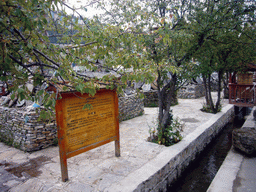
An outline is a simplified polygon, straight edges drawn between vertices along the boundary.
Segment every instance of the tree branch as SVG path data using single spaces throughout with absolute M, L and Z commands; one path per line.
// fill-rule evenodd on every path
M 49 65 L 41 63 L 33 62 L 35 63 L 27 64 L 29 65 L 24 65 L 24 66 L 29 68 L 30 67 L 37 66 L 41 66 L 54 69 L 57 70 L 58 70 L 58 68 L 54 66 Z
M 85 47 L 89 45 L 91 45 L 97 43 L 97 41 L 92 42 L 88 43 L 75 46 L 71 47 L 68 46 L 64 48 L 68 49 L 72 49 L 75 48 Z
M 58 67 L 61 65 L 57 63 L 51 59 L 43 53 L 37 49 L 33 47 L 33 51 L 34 51 L 42 56 L 53 64 L 57 66 Z M 14 30 L 22 39 L 23 40 L 26 42 L 27 40 L 22 34 L 22 33 L 15 28 L 14 29 Z
M 27 71 L 33 75 L 34 75 L 33 72 L 20 61 L 19 61 L 14 57 L 12 55 L 8 54 L 11 59 L 18 64 L 27 70 Z
M 42 56 L 53 64 L 54 64 L 58 67 L 60 67 L 60 64 L 57 63 L 51 59 L 43 53 L 37 49 L 35 48 L 33 48 L 34 51 Z

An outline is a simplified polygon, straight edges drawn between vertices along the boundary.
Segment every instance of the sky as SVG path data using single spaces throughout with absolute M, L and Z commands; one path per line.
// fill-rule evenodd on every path
M 99 14 L 104 12 L 97 10 L 91 6 L 89 6 L 89 1 L 87 0 L 65 0 L 65 1 L 68 5 L 77 9 L 78 9 L 77 11 L 83 16 L 88 18 L 92 18 L 94 15 Z M 81 6 L 85 6 L 87 10 L 86 11 L 83 9 L 79 9 Z M 70 9 L 68 10 L 65 11 L 69 14 L 72 14 L 72 12 Z

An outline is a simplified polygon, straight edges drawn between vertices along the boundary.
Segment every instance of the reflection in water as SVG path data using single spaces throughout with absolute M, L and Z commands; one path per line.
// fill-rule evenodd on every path
M 215 155 L 210 155 L 209 160 L 208 164 L 207 162 L 207 166 L 206 169 L 207 167 L 207 172 L 208 178 L 210 178 L 214 177 L 216 172 L 218 171 L 215 162 L 216 164 L 216 160 Z

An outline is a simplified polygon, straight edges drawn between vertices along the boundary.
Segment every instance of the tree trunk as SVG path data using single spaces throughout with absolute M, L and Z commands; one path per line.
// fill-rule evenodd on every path
M 222 75 L 222 71 L 219 71 L 218 74 L 218 84 L 217 95 L 217 99 L 215 107 L 214 113 L 217 113 L 220 106 L 221 91 L 221 87 Z
M 161 90 L 161 75 L 160 71 L 158 71 L 157 85 L 158 97 L 158 101 L 159 113 L 158 115 L 159 125 L 160 127 L 160 123 L 163 118 L 163 96 Z
M 209 96 L 208 89 L 206 76 L 203 74 L 202 74 L 205 91 L 205 93 L 206 105 L 209 106 L 210 105 L 209 98 Z
M 226 78 L 223 78 L 224 90 L 224 98 L 227 99 L 229 98 L 229 86 L 228 88 L 229 84 L 228 86 L 229 82 L 228 72 L 226 72 Z
M 169 83 L 165 85 L 162 89 L 163 101 L 163 119 L 160 121 L 162 126 L 166 127 L 170 125 L 169 119 L 170 117 L 170 108 L 173 102 L 173 98 L 176 94 L 176 89 L 175 91 L 177 80 L 177 75 L 173 73 L 172 78 Z
M 221 96 L 221 83 L 222 79 L 223 71 L 219 71 L 218 74 L 218 82 L 217 95 L 217 99 L 216 104 L 214 104 L 211 93 L 211 74 L 208 74 L 207 77 L 207 79 L 205 75 L 203 75 L 203 80 L 205 88 L 205 92 L 206 104 L 210 109 L 213 113 L 217 113 L 220 106 Z
M 208 90 L 209 102 L 210 109 L 214 112 L 215 111 L 214 104 L 212 99 L 211 90 L 211 74 L 208 74 L 207 81 Z
M 175 74 L 172 75 L 172 78 L 169 83 L 168 83 L 161 88 L 160 84 L 162 83 L 160 82 L 161 78 L 160 73 L 158 73 L 158 81 L 157 85 L 158 89 L 158 96 L 159 110 L 158 121 L 159 119 L 158 131 L 162 133 L 162 138 L 161 142 L 164 144 L 164 140 L 165 141 L 169 138 L 165 138 L 163 133 L 164 133 L 166 128 L 171 124 L 171 118 L 170 109 L 171 105 L 173 102 L 173 98 L 176 94 L 176 91 L 177 75 Z

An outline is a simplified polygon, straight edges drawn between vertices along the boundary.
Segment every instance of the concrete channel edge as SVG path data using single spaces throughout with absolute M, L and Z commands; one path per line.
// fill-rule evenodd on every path
M 221 131 L 224 126 L 234 118 L 234 105 L 228 105 L 222 109 L 222 112 L 220 112 L 215 115 L 205 123 L 198 127 L 193 132 L 188 135 L 181 141 L 173 146 L 167 147 L 158 155 L 139 169 L 131 173 L 121 181 L 117 184 L 111 186 L 106 190 L 110 192 L 115 192 L 119 191 L 126 192 L 135 191 L 133 192 L 146 191 L 163 191 L 163 192 L 167 190 L 167 186 L 178 178 L 186 167 L 196 158 L 197 154 L 201 152 L 210 141 Z
M 232 146 L 226 157 L 224 161 L 214 178 L 207 191 L 208 192 L 220 192 L 224 191 L 226 192 L 230 192 L 234 191 L 234 181 L 236 180 L 238 173 L 241 168 L 242 163 L 244 159 L 244 157 L 241 153 L 237 152 L 234 148 L 234 146 Z M 256 107 L 254 106 L 247 118 L 242 127 L 254 127 L 255 125 L 255 121 L 253 115 L 253 111 L 256 110 Z

